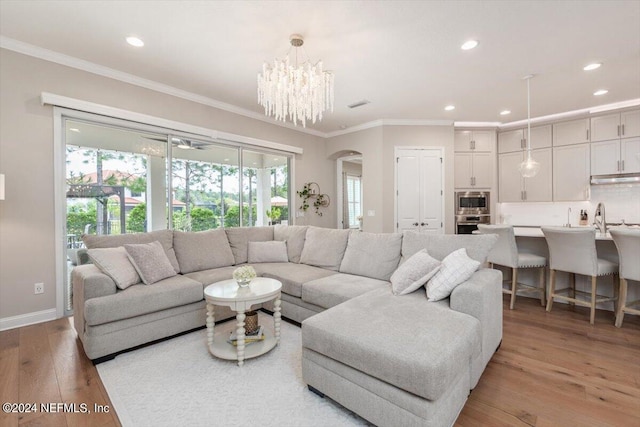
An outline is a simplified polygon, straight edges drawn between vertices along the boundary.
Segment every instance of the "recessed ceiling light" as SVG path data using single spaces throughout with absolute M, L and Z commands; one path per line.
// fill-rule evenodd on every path
M 608 93 L 608 90 L 604 89 L 602 89 L 594 92 L 593 95 L 598 96 L 604 95 Z
M 511 113 L 511 111 L 509 110 L 504 110 L 500 112 L 500 115 L 507 115 Z
M 68 130 L 75 132 L 79 132 L 81 131 L 77 128 L 71 128 Z
M 583 68 L 584 71 L 589 71 L 594 70 L 600 67 L 601 67 L 602 64 L 600 63 L 592 63 L 590 64 L 589 64 L 584 67 Z
M 469 40 L 464 43 L 463 44 L 461 47 L 462 50 L 469 50 L 474 48 L 478 46 L 479 42 L 476 40 Z
M 453 105 L 448 105 L 443 108 L 447 111 L 451 111 L 455 109 L 455 106 Z
M 136 47 L 140 47 L 144 46 L 144 42 L 139 38 L 134 36 L 130 36 L 126 38 L 127 43 L 131 45 Z

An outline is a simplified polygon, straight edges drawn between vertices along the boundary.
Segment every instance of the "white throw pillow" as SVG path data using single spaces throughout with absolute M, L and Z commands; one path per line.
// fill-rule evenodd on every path
M 443 259 L 441 266 L 439 270 L 434 277 L 429 280 L 426 287 L 428 301 L 437 301 L 448 297 L 455 288 L 457 286 L 470 278 L 480 265 L 481 263 L 468 257 L 465 247 L 451 253 Z
M 426 250 L 421 250 L 412 256 L 402 264 L 398 268 L 391 276 L 390 280 L 392 285 L 392 290 L 395 295 L 404 295 L 414 292 L 422 286 L 437 273 L 440 268 L 441 262 L 430 256 Z
M 285 241 L 268 241 L 260 242 L 248 241 L 248 263 L 284 262 L 288 262 L 287 245 Z
M 129 259 L 126 250 L 122 247 L 115 247 L 113 248 L 104 248 L 88 249 L 87 253 L 95 265 L 105 274 L 112 278 L 119 289 L 125 289 L 130 286 L 141 282 L 141 278 Z
M 153 242 L 144 244 L 125 244 L 124 247 L 131 262 L 146 285 L 150 285 L 166 278 L 177 275 L 162 246 L 157 240 Z

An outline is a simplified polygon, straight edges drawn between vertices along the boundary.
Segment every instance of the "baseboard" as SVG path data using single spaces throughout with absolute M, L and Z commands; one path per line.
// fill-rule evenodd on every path
M 7 330 L 39 323 L 54 320 L 57 318 L 57 313 L 55 308 L 36 312 L 28 313 L 12 317 L 0 318 L 0 331 Z

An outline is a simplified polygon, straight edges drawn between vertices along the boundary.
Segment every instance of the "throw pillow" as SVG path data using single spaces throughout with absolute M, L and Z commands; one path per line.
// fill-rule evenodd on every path
M 441 262 L 430 256 L 426 250 L 421 250 L 413 255 L 406 261 L 392 274 L 390 279 L 392 286 L 392 290 L 395 295 L 404 295 L 414 292 L 422 286 L 438 272 L 440 268 Z
M 428 281 L 427 286 L 427 295 L 428 301 L 437 301 L 448 297 L 455 288 L 457 286 L 470 278 L 480 265 L 480 262 L 472 259 L 468 256 L 465 247 L 451 253 L 443 259 L 440 269 L 433 278 Z
M 261 263 L 272 262 L 276 263 L 281 262 L 288 262 L 287 245 L 286 241 L 274 241 L 256 242 L 250 241 L 248 244 L 248 263 Z
M 177 275 L 162 246 L 157 240 L 153 242 L 142 244 L 127 244 L 123 246 L 127 252 L 128 256 L 144 283 L 150 285 L 166 278 Z
M 303 250 L 301 256 L 300 263 L 319 267 L 335 271 L 338 271 L 348 243 L 349 233 L 349 229 L 332 229 L 310 226 L 307 231 Z
M 235 261 L 224 229 L 219 229 L 196 232 L 190 232 L 174 231 L 174 246 L 177 259 L 179 263 L 181 273 L 185 274 L 188 273 L 233 265 Z
M 132 285 L 138 283 L 142 280 L 129 259 L 126 250 L 122 247 L 112 248 L 88 249 L 87 252 L 93 263 L 105 274 L 113 279 L 117 287 L 123 290 Z
M 375 233 L 363 232 L 352 230 L 349 235 L 348 243 L 342 260 L 340 266 L 339 272 L 369 277 L 376 279 L 388 281 L 398 266 L 401 255 L 402 234 L 393 233 Z

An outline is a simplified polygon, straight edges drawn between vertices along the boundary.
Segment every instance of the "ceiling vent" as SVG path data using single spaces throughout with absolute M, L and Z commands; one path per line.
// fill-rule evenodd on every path
M 352 109 L 355 108 L 365 105 L 370 103 L 370 101 L 365 99 L 348 105 L 348 107 Z

